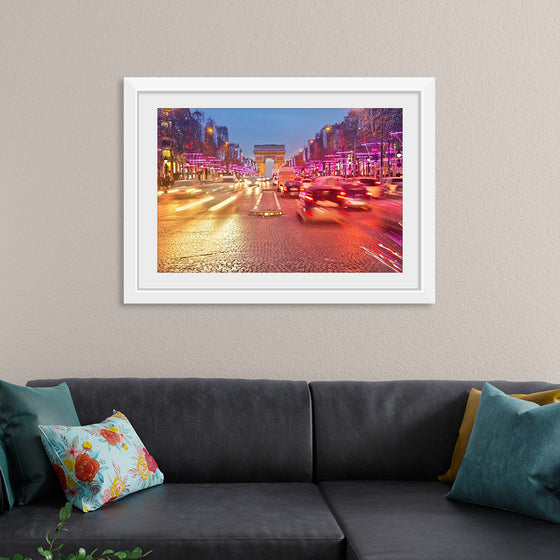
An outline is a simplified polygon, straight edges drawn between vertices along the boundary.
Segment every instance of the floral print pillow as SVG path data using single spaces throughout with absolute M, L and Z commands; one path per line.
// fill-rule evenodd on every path
M 85 512 L 95 510 L 107 503 L 137 491 L 163 483 L 164 477 L 153 457 L 148 452 L 126 416 L 115 410 L 113 415 L 99 423 L 86 426 L 38 426 L 41 433 L 41 440 L 56 474 L 69 501 L 75 506 Z

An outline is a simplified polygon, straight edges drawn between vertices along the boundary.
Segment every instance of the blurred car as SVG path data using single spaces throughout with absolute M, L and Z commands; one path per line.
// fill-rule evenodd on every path
M 388 199 L 390 198 L 376 202 L 371 208 L 372 214 L 378 225 L 385 230 L 396 233 L 402 236 L 403 226 L 403 221 L 402 198 L 398 199 Z
M 369 211 L 371 207 L 370 203 L 373 196 L 365 187 L 359 183 L 354 182 L 350 182 L 343 185 L 337 197 L 340 202 L 340 205 L 344 208 L 361 208 Z
M 338 186 L 330 186 L 313 185 L 301 190 L 296 205 L 297 216 L 303 223 L 324 222 L 344 222 L 348 215 L 341 208 L 339 197 L 341 190 Z
M 402 176 L 398 177 L 385 177 L 381 179 L 382 183 L 387 189 L 387 194 L 393 196 L 402 196 L 402 187 L 403 183 Z
M 294 181 L 296 177 L 295 171 L 293 167 L 283 166 L 277 169 L 277 179 L 278 187 L 282 187 L 287 181 Z
M 220 183 L 227 187 L 227 191 L 234 191 L 238 190 L 245 185 L 240 183 L 236 176 L 232 174 L 231 175 L 227 175 L 223 175 L 220 179 Z
M 382 183 L 380 179 L 373 177 L 356 177 L 352 180 L 355 184 L 364 186 L 368 191 L 374 198 L 381 198 L 387 194 L 388 190 L 388 186 Z
M 329 176 L 324 176 L 316 177 L 312 183 L 314 186 L 331 187 L 340 187 L 347 181 L 343 177 L 331 175 Z
M 312 179 L 308 178 L 304 178 L 300 181 L 301 183 L 301 188 L 306 188 L 309 186 L 313 183 Z
M 299 181 L 287 181 L 284 185 L 280 187 L 280 193 L 282 197 L 295 197 L 299 196 L 301 184 Z

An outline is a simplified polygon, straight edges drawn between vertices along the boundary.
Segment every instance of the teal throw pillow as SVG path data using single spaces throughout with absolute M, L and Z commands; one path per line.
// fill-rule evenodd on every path
M 484 383 L 478 410 L 466 453 L 452 488 L 446 497 L 461 501 L 503 509 L 560 523 L 560 403 L 541 406 L 535 403 L 510 397 L 490 384 Z
M 50 426 L 39 426 L 42 441 L 58 478 L 69 501 L 75 506 L 85 512 L 95 510 L 107 503 L 143 489 L 161 484 L 164 478 L 156 462 L 147 450 L 125 415 L 115 411 L 113 415 L 99 423 L 80 427 L 54 425 Z
M 10 470 L 8 460 L 8 455 L 5 446 L 0 439 L 0 512 L 8 510 L 14 506 L 15 498 L 13 487 L 11 481 Z
M 0 439 L 6 448 L 16 503 L 23 505 L 58 490 L 59 486 L 41 442 L 37 424 L 57 424 L 80 425 L 68 386 L 64 383 L 54 387 L 42 387 L 38 388 L 26 387 L 0 381 Z

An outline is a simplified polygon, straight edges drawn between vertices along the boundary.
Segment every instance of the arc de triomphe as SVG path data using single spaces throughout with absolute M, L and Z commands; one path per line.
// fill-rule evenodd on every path
M 266 144 L 268 145 L 254 145 L 254 159 L 259 167 L 259 175 L 265 175 L 265 163 L 266 159 L 271 158 L 274 162 L 274 169 L 277 169 L 285 164 L 285 153 L 286 155 L 285 145 Z

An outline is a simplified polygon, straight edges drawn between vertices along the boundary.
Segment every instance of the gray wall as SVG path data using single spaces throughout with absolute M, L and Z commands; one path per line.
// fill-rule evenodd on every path
M 288 1 L 232 0 L 227 2 L 73 1 L 31 2 L 2 2 L 1 168 L 2 172 L 1 378 L 17 383 L 48 376 L 198 376 L 302 378 L 306 379 L 499 378 L 560 381 L 560 273 L 559 240 L 560 187 L 558 29 L 560 25 L 560 4 L 556 0 L 450 1 Z M 122 301 L 122 77 L 127 76 L 436 76 L 437 93 L 437 304 L 429 306 L 123 306 Z

